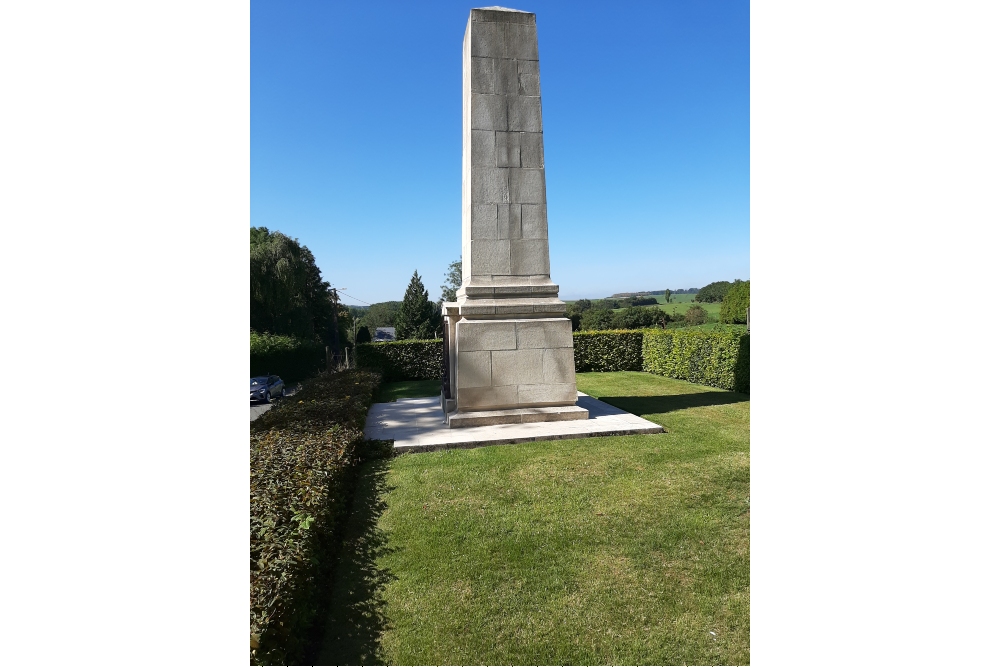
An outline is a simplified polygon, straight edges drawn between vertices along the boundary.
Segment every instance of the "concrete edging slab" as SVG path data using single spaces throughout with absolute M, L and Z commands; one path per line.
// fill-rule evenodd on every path
M 401 399 L 394 403 L 374 404 L 368 412 L 364 433 L 368 439 L 394 440 L 394 447 L 397 452 L 422 452 L 538 441 L 621 435 L 662 433 L 664 429 L 657 424 L 578 392 L 577 405 L 589 411 L 589 419 L 546 422 L 521 423 L 449 428 L 442 413 L 439 397 Z

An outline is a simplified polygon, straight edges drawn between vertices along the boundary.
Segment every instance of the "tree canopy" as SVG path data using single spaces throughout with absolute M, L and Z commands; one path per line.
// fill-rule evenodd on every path
M 462 286 L 462 261 L 460 259 L 450 263 L 445 275 L 445 284 L 441 285 L 442 295 L 438 303 L 451 302 L 455 302 L 457 298 L 457 290 Z
M 367 327 L 370 333 L 374 333 L 377 328 L 382 327 L 395 327 L 398 313 L 402 305 L 401 301 L 387 301 L 373 304 L 366 309 L 363 315 L 359 317 L 358 321 L 359 331 L 362 326 Z
M 694 299 L 697 302 L 710 303 L 723 301 L 725 296 L 735 283 L 731 283 L 726 281 L 718 281 L 709 284 L 698 291 Z
M 402 304 L 396 317 L 396 340 L 413 339 L 428 339 L 435 338 L 440 327 L 442 318 L 435 304 L 429 301 L 427 292 L 418 273 L 415 271 L 406 290 Z
M 317 339 L 326 344 L 332 344 L 334 327 L 334 308 L 329 292 L 330 285 L 322 277 L 312 252 L 297 240 L 276 231 L 272 232 L 265 227 L 250 227 L 250 325 L 253 330 L 275 334 L 296 336 L 303 339 Z M 342 340 L 346 342 L 346 331 L 351 319 L 346 308 L 341 308 L 339 325 Z
M 725 323 L 741 323 L 745 324 L 747 319 L 747 312 L 750 302 L 750 285 L 749 281 L 738 281 L 728 293 L 723 300 L 720 311 L 720 322 Z

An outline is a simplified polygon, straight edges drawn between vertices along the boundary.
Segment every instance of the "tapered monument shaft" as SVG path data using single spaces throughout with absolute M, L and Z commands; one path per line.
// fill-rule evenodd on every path
M 457 293 L 457 303 L 443 304 L 446 321 L 448 392 L 442 396 L 450 425 L 587 418 L 587 411 L 577 407 L 571 326 L 550 274 L 538 48 L 535 14 L 492 6 L 471 11 L 463 44 L 462 286 Z

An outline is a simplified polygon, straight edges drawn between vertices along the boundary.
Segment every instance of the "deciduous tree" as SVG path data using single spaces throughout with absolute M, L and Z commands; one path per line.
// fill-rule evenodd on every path
M 456 292 L 462 286 L 462 263 L 460 259 L 450 263 L 445 275 L 445 284 L 441 285 L 442 295 L 438 303 L 451 302 L 455 302 L 457 298 Z
M 709 303 L 722 301 L 729 290 L 733 287 L 733 283 L 725 281 L 718 281 L 709 284 L 698 291 L 694 299 L 697 302 Z
M 265 227 L 250 227 L 250 329 L 274 334 L 295 336 L 305 339 L 317 338 L 325 344 L 332 344 L 334 324 L 332 303 L 329 292 L 330 285 L 322 277 L 313 255 L 305 245 L 277 231 L 271 232 Z M 340 319 L 341 339 L 345 340 L 349 317 Z

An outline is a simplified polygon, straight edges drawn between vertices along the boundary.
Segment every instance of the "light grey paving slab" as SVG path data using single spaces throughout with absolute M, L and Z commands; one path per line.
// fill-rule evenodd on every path
M 589 410 L 589 418 L 585 420 L 509 424 L 449 429 L 441 410 L 439 397 L 401 399 L 394 403 L 374 404 L 369 411 L 364 432 L 366 437 L 373 439 L 393 440 L 396 452 L 420 452 L 536 441 L 617 435 L 659 433 L 665 430 L 659 425 L 578 392 L 577 405 Z

